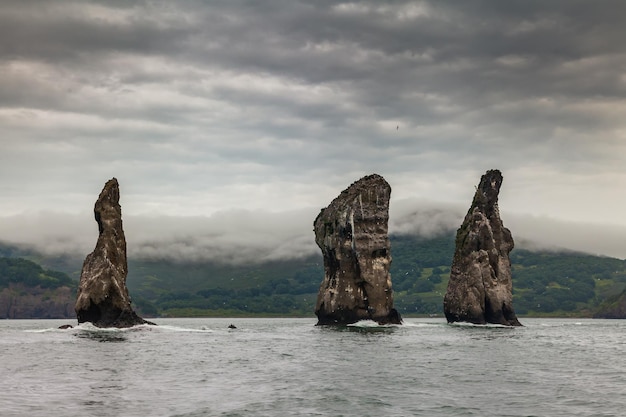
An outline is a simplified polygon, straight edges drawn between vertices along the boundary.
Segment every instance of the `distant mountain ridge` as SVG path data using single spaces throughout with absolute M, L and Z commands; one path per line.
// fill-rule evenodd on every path
M 206 262 L 176 262 L 161 260 L 129 259 L 129 273 L 127 283 L 136 311 L 145 316 L 312 316 L 319 286 L 323 277 L 322 254 L 306 258 L 267 262 L 260 264 L 229 265 Z M 571 251 L 533 251 L 514 249 L 511 253 L 513 276 L 513 305 L 518 315 L 592 317 L 604 300 L 615 299 L 626 289 L 626 262 L 615 258 L 595 256 Z M 440 315 L 454 249 L 454 232 L 448 234 L 427 238 L 410 235 L 391 235 L 391 271 L 396 309 L 404 316 L 414 314 Z M 50 257 L 25 249 L 0 244 L 0 257 L 25 257 L 48 268 L 61 270 L 70 278 L 75 290 L 82 263 L 81 257 Z

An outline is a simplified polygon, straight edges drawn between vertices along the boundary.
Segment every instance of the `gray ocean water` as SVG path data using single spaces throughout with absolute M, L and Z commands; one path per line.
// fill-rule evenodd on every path
M 140 327 L 124 330 L 102 330 L 87 326 L 66 330 L 56 329 L 67 321 L 45 320 L 0 320 L 0 416 L 426 416 L 626 416 L 626 321 L 563 319 L 525 319 L 523 328 L 514 328 L 449 325 L 440 319 L 407 319 L 404 326 L 382 327 L 367 323 L 341 329 L 314 327 L 315 319 L 159 319 L 157 327 Z M 232 322 L 238 329 L 227 329 Z

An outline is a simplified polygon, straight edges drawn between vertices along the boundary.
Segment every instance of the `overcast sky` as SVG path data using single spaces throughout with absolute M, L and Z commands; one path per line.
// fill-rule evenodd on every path
M 498 167 L 505 177 L 499 201 L 503 219 L 515 238 L 626 258 L 626 2 L 620 1 L 362 1 L 350 2 L 278 0 L 260 1 L 48 1 L 2 0 L 0 10 L 0 241 L 41 244 L 49 251 L 90 251 L 98 234 L 91 209 L 106 180 L 114 176 L 120 181 L 125 227 L 131 253 L 165 253 L 193 256 L 273 257 L 315 251 L 311 225 L 316 214 L 353 181 L 372 172 L 383 175 L 392 186 L 392 231 L 432 233 L 440 226 L 457 228 L 483 172 Z

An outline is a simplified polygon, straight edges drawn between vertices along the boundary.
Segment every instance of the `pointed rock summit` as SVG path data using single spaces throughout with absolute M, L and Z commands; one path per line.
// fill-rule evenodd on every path
M 119 202 L 119 186 L 117 181 L 114 177 L 106 183 L 95 204 L 94 211 L 95 217 L 99 230 L 99 236 L 94 251 L 87 256 L 83 264 L 75 308 L 79 323 L 90 322 L 97 327 L 129 327 L 140 324 L 153 324 L 142 319 L 133 311 L 126 284 L 127 271 L 126 242 L 122 226 L 121 209 Z
M 509 255 L 514 246 L 511 232 L 503 226 L 498 207 L 498 197 L 503 178 L 499 170 L 489 170 L 482 176 L 471 206 L 456 236 L 456 247 L 451 269 L 450 279 L 444 299 L 444 312 L 448 322 L 468 322 L 478 324 L 490 323 L 514 326 L 521 326 L 512 307 L 512 288 L 511 267 Z
M 393 299 L 391 279 L 389 269 L 391 261 L 390 246 L 388 235 L 389 203 L 391 187 L 381 176 L 374 174 L 363 178 L 354 183 L 331 202 L 329 206 L 321 211 L 314 222 L 315 239 L 323 254 L 325 275 L 318 294 L 315 312 L 318 318 L 318 325 L 337 324 L 348 324 L 363 320 L 373 320 L 382 324 L 401 324 L 401 317 L 393 307 Z

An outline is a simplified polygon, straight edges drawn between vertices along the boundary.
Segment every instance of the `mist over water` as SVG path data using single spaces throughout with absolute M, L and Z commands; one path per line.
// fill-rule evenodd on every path
M 403 326 L 382 327 L 366 322 L 343 328 L 315 327 L 315 319 L 158 319 L 159 327 L 145 326 L 123 330 L 94 328 L 89 325 L 67 330 L 56 329 L 63 321 L 0 321 L 0 371 L 4 377 L 0 383 L 0 408 L 2 416 L 252 416 L 340 415 L 345 416 L 621 416 L 626 403 L 623 391 L 626 384 L 626 365 L 622 359 L 626 336 L 626 321 L 550 319 L 525 319 L 523 328 L 448 325 L 442 319 L 408 319 Z M 232 322 L 238 329 L 227 329 Z

